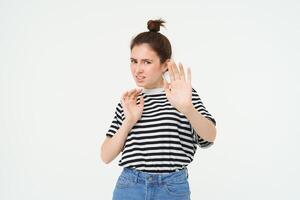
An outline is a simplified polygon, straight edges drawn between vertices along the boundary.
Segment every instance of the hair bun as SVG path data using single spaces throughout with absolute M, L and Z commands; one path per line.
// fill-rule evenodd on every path
M 160 26 L 166 27 L 164 25 L 165 21 L 161 19 L 157 19 L 159 20 L 149 20 L 147 24 L 147 28 L 148 28 L 150 32 L 159 32 L 160 30 Z

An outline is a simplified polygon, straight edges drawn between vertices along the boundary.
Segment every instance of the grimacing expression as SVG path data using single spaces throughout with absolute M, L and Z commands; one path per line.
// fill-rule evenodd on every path
M 142 44 L 136 45 L 132 48 L 130 62 L 131 60 L 131 72 L 134 79 L 138 87 L 150 88 L 163 87 L 163 81 L 162 74 L 166 69 L 167 66 L 165 61 L 164 65 L 160 63 L 160 59 L 156 52 L 152 50 L 152 49 L 148 44 L 144 43 Z

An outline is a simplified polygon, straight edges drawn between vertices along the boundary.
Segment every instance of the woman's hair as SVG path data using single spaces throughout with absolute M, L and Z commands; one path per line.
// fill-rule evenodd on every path
M 156 52 L 160 59 L 160 62 L 163 63 L 172 56 L 172 50 L 171 45 L 167 37 L 160 33 L 159 34 L 160 26 L 161 26 L 165 27 L 164 22 L 165 24 L 165 21 L 161 19 L 157 19 L 159 20 L 149 20 L 147 24 L 147 27 L 149 31 L 139 33 L 138 35 L 133 38 L 130 45 L 130 49 L 132 50 L 135 45 L 146 43 Z

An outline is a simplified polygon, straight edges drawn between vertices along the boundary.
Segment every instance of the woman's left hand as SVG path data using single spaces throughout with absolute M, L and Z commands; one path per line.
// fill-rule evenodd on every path
M 187 80 L 185 74 L 184 69 L 181 63 L 179 63 L 179 71 L 175 62 L 171 60 L 168 64 L 168 70 L 170 77 L 170 83 L 167 83 L 165 79 L 164 82 L 164 89 L 166 93 L 167 98 L 172 106 L 176 108 L 179 112 L 184 113 L 192 106 L 193 106 L 192 101 L 192 96 L 191 75 L 191 70 L 189 67 L 187 70 Z

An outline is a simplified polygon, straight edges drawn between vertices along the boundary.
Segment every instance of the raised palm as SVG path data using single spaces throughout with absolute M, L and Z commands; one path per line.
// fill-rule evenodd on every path
M 179 111 L 183 113 L 192 105 L 192 95 L 191 76 L 191 72 L 190 68 L 188 68 L 187 73 L 187 79 L 182 65 L 183 64 L 179 63 L 179 69 L 181 70 L 178 70 L 176 64 L 172 61 L 171 60 L 168 64 L 168 69 L 170 77 L 170 84 L 165 81 L 164 82 L 164 89 L 166 93 L 166 96 L 172 106 L 176 108 Z

